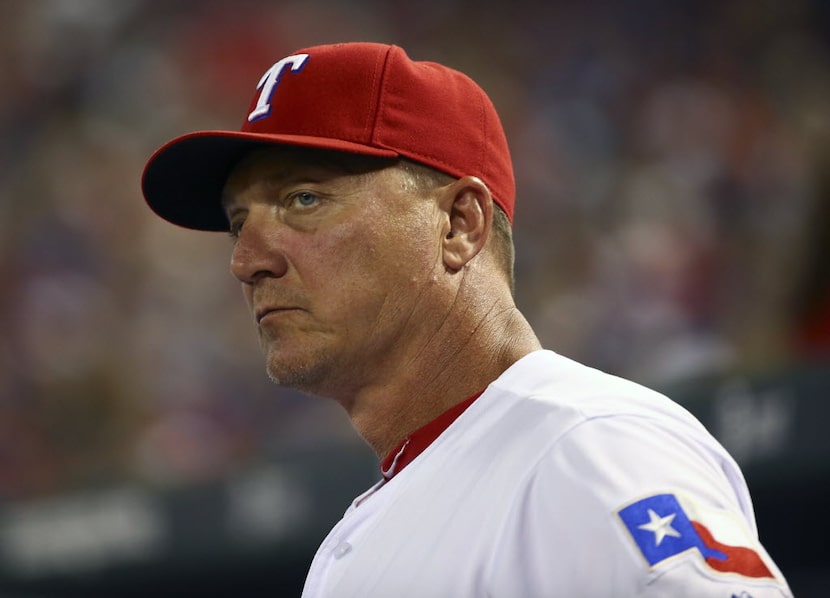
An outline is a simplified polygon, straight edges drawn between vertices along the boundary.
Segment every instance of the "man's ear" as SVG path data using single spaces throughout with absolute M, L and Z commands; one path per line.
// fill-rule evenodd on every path
M 475 256 L 482 250 L 490 234 L 493 220 L 493 201 L 489 188 L 477 177 L 465 176 L 444 188 L 446 194 L 443 204 L 449 216 L 449 229 L 442 242 L 444 264 L 451 270 L 460 270 Z

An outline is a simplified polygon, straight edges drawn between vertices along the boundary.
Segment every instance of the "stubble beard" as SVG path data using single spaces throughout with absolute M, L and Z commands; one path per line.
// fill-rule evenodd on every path
M 325 396 L 324 390 L 327 386 L 332 370 L 332 356 L 329 351 L 318 349 L 302 355 L 295 354 L 283 355 L 277 350 L 265 347 L 266 371 L 271 381 L 277 385 L 298 390 L 310 394 Z

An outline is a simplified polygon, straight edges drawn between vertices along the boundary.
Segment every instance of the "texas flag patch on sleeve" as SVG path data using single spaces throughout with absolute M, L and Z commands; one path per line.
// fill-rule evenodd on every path
M 753 538 L 742 520 L 722 511 L 700 508 L 689 499 L 676 494 L 666 493 L 643 498 L 618 510 L 617 514 L 650 567 L 655 568 L 672 558 L 690 551 L 696 551 L 710 569 L 723 573 L 730 573 L 758 579 L 765 578 L 777 579 L 765 560 L 763 550 Z

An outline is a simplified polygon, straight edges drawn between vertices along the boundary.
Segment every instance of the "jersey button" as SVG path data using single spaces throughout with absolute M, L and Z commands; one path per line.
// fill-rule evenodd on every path
M 353 546 L 349 543 L 344 541 L 337 545 L 334 551 L 334 559 L 340 559 L 350 552 Z

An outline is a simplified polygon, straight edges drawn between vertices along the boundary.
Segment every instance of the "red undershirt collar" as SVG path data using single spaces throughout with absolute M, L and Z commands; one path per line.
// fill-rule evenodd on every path
M 401 471 L 419 455 L 451 425 L 484 391 L 480 391 L 476 394 L 455 405 L 405 438 L 398 446 L 381 461 L 381 472 L 385 480 L 389 480 Z

